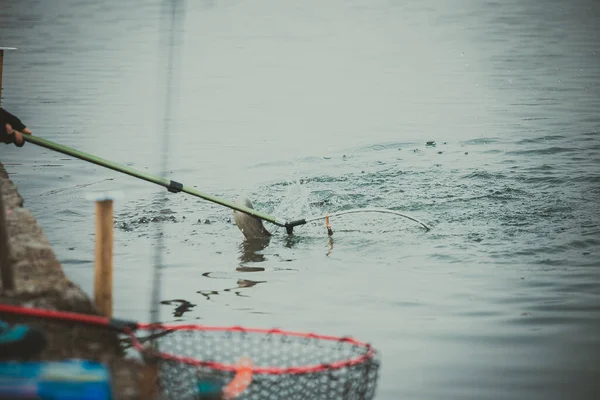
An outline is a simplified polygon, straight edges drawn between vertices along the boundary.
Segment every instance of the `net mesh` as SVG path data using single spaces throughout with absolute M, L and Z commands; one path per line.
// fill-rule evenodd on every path
M 379 366 L 378 353 L 370 346 L 350 339 L 325 337 L 313 335 L 292 335 L 269 332 L 251 332 L 243 330 L 225 330 L 221 331 L 176 329 L 162 334 L 155 340 L 161 355 L 158 360 L 160 387 L 164 399 L 220 399 L 219 395 L 198 395 L 199 387 L 209 385 L 224 386 L 235 377 L 235 364 L 243 357 L 251 358 L 253 365 L 252 381 L 242 394 L 235 398 L 240 400 L 311 399 L 333 399 L 366 400 L 374 398 Z

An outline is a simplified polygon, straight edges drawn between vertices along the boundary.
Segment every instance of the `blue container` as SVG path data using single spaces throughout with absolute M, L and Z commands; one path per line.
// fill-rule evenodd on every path
M 0 399 L 10 399 L 71 400 L 79 399 L 94 400 L 112 400 L 110 372 L 103 364 L 84 360 L 66 360 L 68 361 L 28 362 L 0 362 Z

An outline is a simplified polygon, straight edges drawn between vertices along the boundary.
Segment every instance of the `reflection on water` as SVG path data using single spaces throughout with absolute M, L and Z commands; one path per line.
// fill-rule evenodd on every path
M 333 244 L 334 242 L 332 237 L 330 236 L 329 235 L 328 243 L 329 247 L 327 252 L 326 255 L 329 256 L 333 251 Z
M 266 261 L 266 257 L 261 251 L 265 249 L 269 245 L 270 241 L 270 237 L 263 238 L 258 238 L 246 239 L 240 244 L 239 248 L 240 248 L 239 252 L 240 254 L 239 259 L 241 263 L 239 267 L 244 267 L 243 263 L 256 262 L 262 262 Z
M 244 266 L 240 266 L 236 268 L 236 271 L 241 272 L 261 272 L 265 271 L 265 268 L 261 267 L 252 267 Z
M 238 279 L 237 282 L 237 286 L 223 289 L 221 290 L 202 290 L 196 292 L 204 296 L 207 300 L 211 300 L 211 297 L 221 294 L 222 292 L 227 293 L 232 293 L 240 297 L 251 297 L 242 293 L 243 292 L 237 289 L 241 289 L 250 288 L 260 283 L 264 283 L 267 281 L 254 281 L 246 279 Z
M 295 247 L 296 245 L 302 241 L 302 237 L 297 234 L 293 234 L 295 235 L 286 235 L 284 239 L 283 238 L 283 243 L 286 248 L 291 249 Z
M 175 299 L 173 300 L 165 300 L 160 302 L 161 304 L 166 305 L 176 305 L 175 309 L 173 311 L 173 316 L 175 317 L 179 317 L 183 316 L 183 314 L 189 311 L 197 305 L 193 304 L 186 300 L 180 299 Z

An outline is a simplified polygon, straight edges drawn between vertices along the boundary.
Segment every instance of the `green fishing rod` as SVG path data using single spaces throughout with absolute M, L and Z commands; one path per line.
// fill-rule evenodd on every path
M 119 164 L 54 142 L 37 136 L 24 134 L 24 139 L 39 146 L 52 150 L 102 166 L 137 178 L 151 182 L 166 188 L 169 192 L 174 193 L 183 192 L 221 205 L 250 215 L 278 226 L 286 228 L 288 235 L 292 233 L 293 227 L 305 224 L 307 220 L 303 219 L 288 222 L 244 206 L 236 203 L 230 202 L 185 186 L 178 182 L 162 178 L 133 169 Z

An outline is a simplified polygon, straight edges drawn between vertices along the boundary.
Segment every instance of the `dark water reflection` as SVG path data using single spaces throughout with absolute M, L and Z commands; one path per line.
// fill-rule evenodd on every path
M 264 283 L 267 281 L 254 281 L 246 279 L 240 279 L 235 283 L 238 284 L 234 287 L 230 287 L 220 290 L 204 290 L 196 292 L 204 296 L 207 300 L 211 300 L 211 297 L 218 295 L 221 293 L 225 293 L 230 292 L 237 296 L 244 297 L 249 296 L 243 293 L 240 289 L 250 288 L 260 283 Z M 248 272 L 247 270 L 243 272 Z
M 162 278 L 161 318 L 210 324 L 272 327 L 352 336 L 372 343 L 381 351 L 383 362 L 377 399 L 599 399 L 598 358 L 600 319 L 600 6 L 597 1 L 393 1 L 263 2 L 187 1 L 180 22 L 167 150 L 164 146 L 165 76 L 164 28 L 168 17 L 161 1 L 101 2 L 3 0 L 0 10 L 0 44 L 20 49 L 5 55 L 2 104 L 19 115 L 36 134 L 155 175 L 167 161 L 167 177 L 230 201 L 247 192 L 255 208 L 288 220 L 361 207 L 382 207 L 408 213 L 432 227 L 429 233 L 405 220 L 367 213 L 331 219 L 334 236 L 328 237 L 323 221 L 295 228 L 293 238 L 273 226 L 269 242 L 245 241 L 233 223 L 231 211 L 183 194 L 160 196 L 152 185 L 30 145 L 20 149 L 0 145 L 0 157 L 42 226 L 70 278 L 92 294 L 94 232 L 93 195 L 114 190 L 122 195 L 115 202 L 115 315 L 144 322 L 148 319 L 153 260 L 159 225 L 166 245 Z
M 173 312 L 173 317 L 178 318 L 183 316 L 187 312 L 192 310 L 196 305 L 189 302 L 189 301 L 181 299 L 176 299 L 172 300 L 167 300 L 161 301 L 161 304 L 168 305 L 172 306 L 172 304 L 176 306 Z
M 261 252 L 270 244 L 270 238 L 254 238 L 250 239 L 245 239 L 240 245 L 240 254 L 239 259 L 241 263 L 238 269 L 242 268 L 246 271 L 248 271 L 246 263 L 252 263 L 263 262 L 267 260 L 266 256 Z

